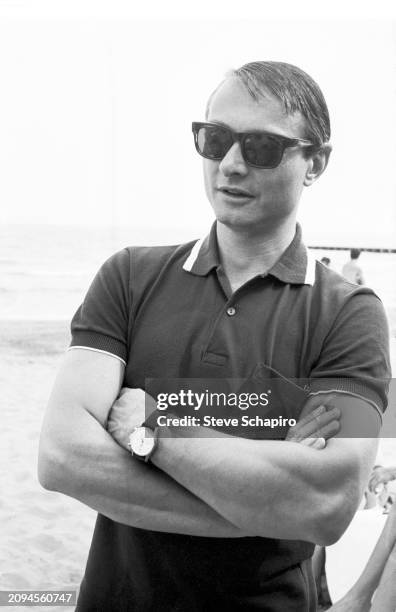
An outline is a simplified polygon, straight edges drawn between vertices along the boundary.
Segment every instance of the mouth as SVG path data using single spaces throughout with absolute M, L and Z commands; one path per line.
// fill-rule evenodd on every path
M 219 186 L 217 189 L 218 191 L 229 198 L 240 200 L 238 199 L 250 199 L 254 197 L 253 194 L 248 191 L 238 187 L 224 186 Z

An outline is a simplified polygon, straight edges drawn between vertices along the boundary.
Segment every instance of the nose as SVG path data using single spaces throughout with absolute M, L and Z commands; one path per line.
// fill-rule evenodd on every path
M 242 155 L 240 143 L 239 142 L 235 142 L 221 161 L 219 167 L 220 171 L 227 177 L 234 175 L 238 175 L 243 176 L 247 174 L 249 169 Z

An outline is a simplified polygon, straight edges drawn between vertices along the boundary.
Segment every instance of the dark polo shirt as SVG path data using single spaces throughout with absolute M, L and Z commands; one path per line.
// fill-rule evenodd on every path
M 293 242 L 267 274 L 257 276 L 232 293 L 219 259 L 215 224 L 205 240 L 177 246 L 126 248 L 109 259 L 97 274 L 83 303 L 73 318 L 71 347 L 83 347 L 110 353 L 126 363 L 124 386 L 146 388 L 146 378 L 247 378 L 257 364 L 264 364 L 289 379 L 310 379 L 310 392 L 334 390 L 364 397 L 380 413 L 386 406 L 386 380 L 389 375 L 388 334 L 386 319 L 381 302 L 369 288 L 353 285 L 314 259 L 301 241 L 301 232 L 298 226 Z M 138 529 L 120 524 L 99 514 L 81 590 L 78 611 L 152 611 L 265 610 L 270 612 L 315 610 L 315 597 L 309 566 L 313 546 L 309 543 L 256 537 L 235 539 L 197 537 Z

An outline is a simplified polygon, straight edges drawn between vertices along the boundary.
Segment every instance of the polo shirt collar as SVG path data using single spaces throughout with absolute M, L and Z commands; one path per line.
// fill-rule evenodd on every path
M 183 269 L 196 275 L 201 276 L 207 275 L 213 268 L 217 268 L 220 264 L 220 260 L 217 243 L 216 222 L 214 222 L 208 235 L 204 238 L 197 241 L 194 245 L 188 257 L 183 266 Z
M 311 252 L 306 247 L 302 241 L 302 237 L 301 226 L 297 223 L 295 236 L 290 244 L 268 272 L 270 275 L 274 276 L 285 283 L 296 284 L 301 284 L 314 285 L 316 261 Z
M 298 223 L 296 227 L 296 232 L 293 240 L 278 260 L 267 273 L 277 278 L 285 283 L 313 285 L 315 278 L 315 270 L 316 262 L 314 258 L 302 242 L 302 234 L 300 225 Z M 208 274 L 213 268 L 217 268 L 220 264 L 220 259 L 218 251 L 216 231 L 216 221 L 212 226 L 209 235 L 195 243 L 184 264 L 183 269 L 195 275 L 204 276 Z

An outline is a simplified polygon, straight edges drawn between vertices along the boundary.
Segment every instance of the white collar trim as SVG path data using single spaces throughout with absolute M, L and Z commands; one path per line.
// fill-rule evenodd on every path
M 183 266 L 183 269 L 189 272 L 193 269 L 192 268 L 196 261 L 203 242 L 204 238 L 197 240 Z

